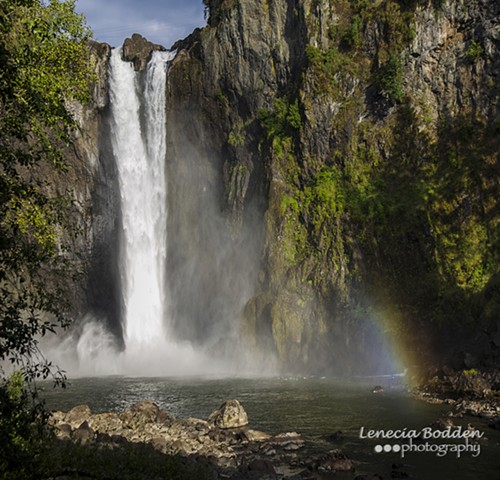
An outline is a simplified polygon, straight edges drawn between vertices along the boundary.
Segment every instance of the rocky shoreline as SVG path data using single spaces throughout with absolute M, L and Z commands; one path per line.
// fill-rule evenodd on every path
M 310 480 L 318 478 L 324 473 L 354 472 L 354 463 L 338 449 L 319 456 L 308 456 L 305 452 L 305 442 L 302 436 L 294 431 L 273 435 L 249 428 L 248 416 L 238 400 L 230 400 L 225 402 L 205 420 L 194 418 L 174 418 L 152 401 L 141 401 L 118 413 L 93 413 L 88 405 L 77 406 L 67 412 L 56 411 L 51 414 L 49 424 L 58 438 L 83 444 L 96 443 L 104 447 L 115 448 L 126 442 L 150 444 L 155 449 L 165 454 L 179 456 L 207 465 L 213 472 L 214 478 L 229 479 L 267 479 Z
M 152 401 L 146 400 L 134 404 L 119 413 L 93 413 L 88 405 L 76 406 L 67 412 L 53 411 L 48 421 L 58 439 L 62 441 L 71 441 L 84 445 L 93 444 L 107 448 L 116 448 L 122 445 L 149 445 L 157 451 L 201 464 L 211 471 L 214 479 L 313 480 L 326 478 L 340 472 L 355 480 L 372 480 L 386 478 L 376 474 L 359 474 L 355 470 L 355 462 L 339 449 L 333 449 L 324 453 L 312 455 L 304 438 L 297 432 L 286 432 L 274 435 L 251 428 L 247 413 L 238 400 L 227 400 L 206 419 L 189 418 L 175 418 Z M 430 426 L 442 430 L 459 425 L 467 417 L 475 417 L 487 422 L 491 428 L 500 430 L 500 375 L 496 373 L 487 374 L 472 370 L 437 372 L 412 393 L 417 399 L 430 403 L 450 405 L 450 410 Z M 383 387 L 374 387 L 374 394 L 383 394 Z M 397 474 L 404 474 L 393 465 L 392 478 Z M 472 418 L 466 429 L 475 429 Z
M 446 415 L 447 419 L 468 417 L 466 416 L 481 418 L 487 421 L 490 427 L 500 430 L 500 372 L 483 372 L 473 369 L 456 371 L 444 368 L 433 372 L 428 376 L 428 380 L 422 383 L 423 384 L 411 392 L 416 398 L 429 403 L 450 405 L 450 410 Z

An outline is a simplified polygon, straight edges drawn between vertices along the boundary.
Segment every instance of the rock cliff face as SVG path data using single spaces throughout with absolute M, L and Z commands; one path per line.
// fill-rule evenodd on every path
M 117 258 L 117 242 L 119 214 L 119 196 L 116 168 L 111 156 L 106 118 L 108 114 L 108 62 L 111 49 L 109 45 L 92 42 L 89 46 L 91 61 L 95 67 L 97 81 L 94 88 L 92 104 L 85 107 L 77 106 L 75 111 L 80 128 L 75 134 L 75 139 L 71 150 L 67 152 L 67 173 L 61 184 L 54 187 L 61 191 L 69 189 L 72 200 L 72 214 L 78 234 L 66 240 L 72 251 L 71 259 L 74 276 L 74 286 L 67 291 L 72 291 L 75 297 L 72 301 L 74 318 L 83 318 L 90 313 L 93 317 L 101 319 L 120 337 L 121 332 L 119 321 L 120 298 L 116 272 Z
M 453 1 L 388 0 L 383 2 L 310 0 L 297 1 L 208 0 L 209 24 L 175 46 L 179 50 L 170 71 L 168 109 L 169 160 L 176 182 L 169 190 L 171 205 L 184 205 L 169 219 L 176 227 L 172 245 L 184 245 L 187 257 L 170 266 L 181 277 L 189 277 L 188 256 L 200 270 L 195 277 L 208 299 L 219 293 L 210 289 L 210 275 L 226 244 L 225 262 L 239 259 L 237 279 L 246 270 L 252 298 L 246 302 L 242 332 L 246 343 L 263 352 L 276 355 L 283 369 L 315 372 L 382 371 L 391 368 L 391 359 L 381 354 L 387 337 L 409 354 L 406 363 L 444 362 L 460 368 L 497 365 L 500 345 L 494 338 L 500 327 L 498 260 L 498 169 L 499 8 L 495 0 Z M 177 311 L 202 317 L 201 306 L 179 290 L 173 300 Z M 194 225 L 207 225 L 196 220 L 210 215 L 207 205 L 215 205 L 221 225 L 212 225 L 221 235 L 214 237 Z M 197 185 L 201 195 L 190 196 L 185 186 Z M 243 285 L 230 286 L 233 299 Z M 234 271 L 223 269 L 221 275 L 233 276 Z M 206 256 L 196 257 L 204 244 Z M 203 191 L 214 197 L 207 203 Z

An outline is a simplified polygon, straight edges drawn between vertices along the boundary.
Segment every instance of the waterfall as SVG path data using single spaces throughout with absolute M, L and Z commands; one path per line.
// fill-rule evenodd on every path
M 160 376 L 194 374 L 242 374 L 247 363 L 245 353 L 239 342 L 239 319 L 252 290 L 247 286 L 254 283 L 248 253 L 242 252 L 231 241 L 230 233 L 223 216 L 218 210 L 216 190 L 207 180 L 210 173 L 205 157 L 192 153 L 178 158 L 167 173 L 167 132 L 170 139 L 176 130 L 168 131 L 166 121 L 167 103 L 166 94 L 167 68 L 173 53 L 154 51 L 145 71 L 136 72 L 132 63 L 123 61 L 121 48 L 111 52 L 109 76 L 110 112 L 106 117 L 104 148 L 101 153 L 105 162 L 116 169 L 120 216 L 116 217 L 119 233 L 116 255 L 117 286 L 120 292 L 120 317 L 122 338 L 107 328 L 111 319 L 91 310 L 80 320 L 72 334 L 57 347 L 57 357 L 71 375 L 92 375 L 119 374 L 149 376 Z M 169 183 L 173 187 L 168 200 L 176 206 L 169 219 L 167 193 Z M 170 241 L 166 230 L 170 224 Z M 167 265 L 167 251 L 171 256 Z
M 167 212 L 165 158 L 166 154 L 165 98 L 166 64 L 171 55 L 167 52 L 154 52 L 148 67 L 145 82 L 141 82 L 140 74 L 135 71 L 132 64 L 121 60 L 121 48 L 112 51 L 110 63 L 111 141 L 117 167 L 120 192 L 122 226 L 120 252 L 120 273 L 122 289 L 122 309 L 126 348 L 147 348 L 154 342 L 165 337 L 164 327 L 166 296 L 165 280 Z
M 105 347 L 112 343 L 98 320 L 86 324 L 78 341 L 79 373 L 94 374 L 171 375 L 221 370 L 188 342 L 177 342 L 169 326 L 167 271 L 167 238 L 166 105 L 166 79 L 168 62 L 173 58 L 173 53 L 154 51 L 145 72 L 136 72 L 132 64 L 121 59 L 121 49 L 113 49 L 110 60 L 109 92 L 110 98 L 110 142 L 118 176 L 121 217 L 118 264 L 121 290 L 121 319 L 124 337 L 124 352 L 119 352 Z

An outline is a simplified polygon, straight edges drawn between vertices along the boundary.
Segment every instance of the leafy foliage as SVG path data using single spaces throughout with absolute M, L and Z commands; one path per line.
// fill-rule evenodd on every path
M 0 478 L 7 480 L 35 478 L 38 474 L 35 467 L 35 460 L 43 448 L 44 443 L 47 439 L 47 432 L 44 427 L 46 416 L 43 404 L 38 401 L 33 401 L 37 392 L 27 391 L 24 376 L 19 372 L 14 374 L 1 385 L 0 393 Z
M 41 360 L 36 339 L 66 322 L 63 312 L 63 264 L 60 259 L 62 233 L 69 223 L 65 215 L 66 199 L 51 193 L 50 181 L 65 169 L 63 153 L 77 124 L 71 113 L 72 102 L 84 103 L 90 100 L 90 83 L 92 79 L 86 42 L 90 35 L 81 16 L 74 13 L 74 1 L 6 0 L 0 3 L 0 124 L 0 362 L 7 359 L 24 370 L 27 381 L 48 374 L 49 366 Z
M 0 452 L 0 471 L 3 478 L 29 478 L 31 461 L 42 437 L 38 428 L 43 424 L 43 408 L 37 400 L 33 380 L 53 374 L 57 382 L 64 382 L 64 376 L 45 360 L 38 347 L 38 338 L 66 324 L 64 294 L 64 262 L 62 258 L 62 236 L 69 222 L 66 216 L 67 199 L 54 194 L 49 182 L 65 169 L 63 150 L 70 142 L 72 133 L 77 126 L 70 110 L 72 102 L 87 102 L 90 95 L 88 54 L 85 42 L 89 35 L 82 18 L 73 12 L 74 2 L 27 0 L 5 0 L 0 3 L 0 305 Z M 1 367 L 8 359 L 19 372 L 8 378 Z
M 400 101 L 403 95 L 403 71 L 401 59 L 398 55 L 391 54 L 386 62 L 380 67 L 377 78 L 379 88 L 382 94 L 394 102 Z
M 334 93 L 339 82 L 339 72 L 345 64 L 347 60 L 338 50 L 334 45 L 326 50 L 324 50 L 309 45 L 306 48 L 306 54 L 310 70 L 312 71 L 312 78 L 314 81 L 314 88 L 317 94 L 324 92 Z
M 293 103 L 289 103 L 285 98 L 276 98 L 273 103 L 274 111 L 262 110 L 259 112 L 258 119 L 265 130 L 268 138 L 278 137 L 283 138 L 291 135 L 303 125 L 297 98 Z
M 84 445 L 77 445 L 69 441 L 58 441 L 54 439 L 45 442 L 35 465 L 36 469 L 36 474 L 29 478 L 53 478 L 58 476 L 63 472 L 70 472 L 80 477 L 102 479 L 119 478 L 125 480 L 148 480 L 152 479 L 189 480 L 207 480 L 213 478 L 213 474 L 207 467 L 182 458 L 166 455 L 155 450 L 151 445 L 138 443 L 128 443 L 112 448 L 96 444 Z
M 476 60 L 480 58 L 483 54 L 484 53 L 484 49 L 481 44 L 477 42 L 474 40 L 472 40 L 469 45 L 466 51 L 466 56 L 472 60 Z
M 64 151 L 77 125 L 71 113 L 71 105 L 75 102 L 86 103 L 90 98 L 90 84 L 92 78 L 86 41 L 90 34 L 81 16 L 74 14 L 74 1 L 2 0 L 0 5 L 0 310 L 0 442 L 2 478 L 24 478 L 30 467 L 29 461 L 39 437 L 35 431 L 43 418 L 41 406 L 36 397 L 35 379 L 53 374 L 57 382 L 64 382 L 63 374 L 46 361 L 38 347 L 39 338 L 67 324 L 63 251 L 63 233 L 68 232 L 67 199 L 54 193 L 51 181 L 65 170 Z M 8 360 L 19 373 L 9 378 L 3 367 Z
M 357 49 L 361 46 L 362 42 L 362 36 L 364 28 L 364 21 L 360 15 L 353 15 L 351 21 L 346 30 L 343 36 L 341 41 L 341 45 L 345 46 L 349 49 Z

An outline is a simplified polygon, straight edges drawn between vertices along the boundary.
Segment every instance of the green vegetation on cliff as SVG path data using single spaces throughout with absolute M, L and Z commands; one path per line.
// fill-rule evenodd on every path
M 498 255 L 498 175 L 499 127 L 495 117 L 470 105 L 458 114 L 436 109 L 427 93 L 413 87 L 408 71 L 410 46 L 416 37 L 415 20 L 420 2 L 363 2 L 346 0 L 331 7 L 337 16 L 329 26 L 327 37 L 306 46 L 306 60 L 299 90 L 283 105 L 274 103 L 273 114 L 261 115 L 260 120 L 269 140 L 275 183 L 277 209 L 271 205 L 270 211 L 279 212 L 279 218 L 269 225 L 276 230 L 281 248 L 273 248 L 273 265 L 298 281 L 285 283 L 288 294 L 300 291 L 300 282 L 311 282 L 319 299 L 348 324 L 354 325 L 351 335 L 377 310 L 392 309 L 394 321 L 384 327 L 413 353 L 435 349 L 429 345 L 446 339 L 459 350 L 473 332 L 494 330 L 500 304 L 498 281 L 500 259 Z M 465 38 L 463 56 L 468 59 L 460 73 L 465 76 L 485 52 L 478 40 Z M 293 129 L 287 121 L 287 105 L 296 105 L 301 118 Z M 311 38 L 319 34 L 312 13 L 309 24 Z M 478 95 L 487 95 L 492 84 L 483 83 Z M 332 333 L 337 327 L 329 320 L 329 329 Z M 442 350 L 442 357 L 451 354 L 447 347 Z M 453 325 L 455 335 L 446 334 Z M 441 13 L 434 10 L 437 19 Z

